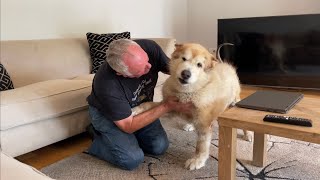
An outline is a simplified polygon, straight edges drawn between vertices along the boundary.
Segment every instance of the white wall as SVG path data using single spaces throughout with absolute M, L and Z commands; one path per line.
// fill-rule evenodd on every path
M 320 0 L 222 0 L 218 1 L 212 0 L 188 0 L 188 16 L 187 33 L 188 41 L 192 41 L 200 43 L 204 45 L 209 48 L 215 48 L 217 43 L 217 19 L 222 18 L 247 17 L 264 16 L 281 15 L 304 14 L 320 14 Z
M 218 0 L 111 0 L 1 0 L 1 40 L 28 39 L 61 38 L 66 37 L 84 37 L 86 32 L 107 33 L 111 32 L 130 31 L 133 37 L 173 37 L 177 38 L 178 42 L 197 42 L 209 47 L 216 47 L 217 41 L 217 18 L 245 17 L 316 13 L 320 13 L 320 0 Z
M 32 39 L 44 39 L 70 37 L 84 37 L 87 32 L 105 33 L 125 31 L 130 31 L 133 37 L 174 37 L 181 40 L 186 40 L 187 12 L 187 2 L 184 0 L 162 0 L 158 1 L 152 0 L 1 0 L 1 40 Z M 179 9 L 177 12 L 175 9 Z

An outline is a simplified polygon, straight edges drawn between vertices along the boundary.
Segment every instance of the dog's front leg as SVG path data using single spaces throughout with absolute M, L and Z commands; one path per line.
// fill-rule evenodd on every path
M 186 161 L 185 166 L 187 169 L 192 170 L 199 169 L 205 166 L 206 160 L 208 159 L 209 155 L 210 145 L 212 134 L 212 130 L 210 126 L 211 125 L 207 126 L 200 125 L 199 127 L 197 126 L 196 128 L 198 133 L 196 149 L 195 155 L 191 158 Z
M 147 102 L 140 104 L 141 105 L 135 107 L 131 109 L 132 111 L 132 115 L 134 116 L 142 113 L 148 110 L 153 108 L 154 107 L 159 105 L 161 103 L 157 102 Z

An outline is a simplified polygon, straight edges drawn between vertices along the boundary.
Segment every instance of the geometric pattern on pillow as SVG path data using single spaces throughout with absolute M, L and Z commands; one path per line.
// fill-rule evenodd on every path
M 0 91 L 6 91 L 4 90 L 14 89 L 13 83 L 7 71 L 3 65 L 3 64 L 0 63 Z
M 101 34 L 91 33 L 89 32 L 86 34 L 89 46 L 90 53 L 92 64 L 92 68 L 91 73 L 96 73 L 101 65 L 106 61 L 106 53 L 110 43 L 115 40 L 122 39 L 130 39 L 130 32 L 115 33 Z

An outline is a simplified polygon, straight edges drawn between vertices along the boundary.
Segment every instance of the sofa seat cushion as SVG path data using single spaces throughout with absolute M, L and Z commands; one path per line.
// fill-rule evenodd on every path
M 74 78 L 71 80 L 84 80 L 91 81 L 92 83 L 95 74 L 88 74 L 84 75 L 81 75 Z
M 86 98 L 91 91 L 92 82 L 85 80 L 76 80 L 58 79 L 56 80 L 52 80 L 40 82 L 14 89 L 1 92 L 1 122 L 0 127 L 1 131 L 9 129 L 14 127 L 32 123 L 50 118 L 58 117 L 63 115 L 68 114 L 87 108 L 87 103 Z

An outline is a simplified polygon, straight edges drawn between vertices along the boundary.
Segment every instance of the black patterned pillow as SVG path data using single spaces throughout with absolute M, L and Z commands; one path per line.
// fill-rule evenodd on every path
M 10 77 L 4 66 L 0 63 L 0 91 L 6 91 L 4 90 L 14 89 L 13 82 L 12 82 Z
M 114 33 L 105 34 L 101 34 L 91 33 L 90 32 L 86 34 L 89 46 L 91 59 L 92 61 L 92 69 L 91 73 L 96 73 L 99 68 L 106 60 L 106 52 L 108 48 L 110 43 L 115 40 L 122 39 L 130 39 L 130 32 Z

